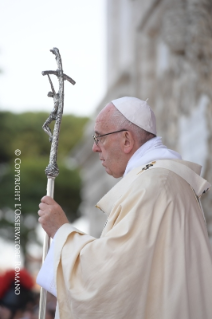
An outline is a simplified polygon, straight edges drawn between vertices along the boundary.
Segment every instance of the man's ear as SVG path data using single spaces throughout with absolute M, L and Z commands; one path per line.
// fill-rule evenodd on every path
M 128 131 L 124 131 L 126 132 L 123 132 L 123 145 L 122 143 L 123 150 L 125 154 L 129 154 L 132 150 L 134 146 L 135 143 L 132 133 Z

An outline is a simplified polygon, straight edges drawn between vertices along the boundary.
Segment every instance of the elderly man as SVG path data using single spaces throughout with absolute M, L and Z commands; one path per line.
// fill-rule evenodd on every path
M 46 261 L 54 259 L 53 284 L 58 300 L 58 304 L 56 317 L 62 319 L 72 318 L 77 319 L 151 319 L 212 319 L 212 256 L 203 213 L 200 202 L 201 196 L 211 185 L 199 175 L 202 167 L 193 163 L 183 161 L 178 153 L 168 149 L 163 145 L 160 137 L 156 137 L 156 123 L 154 113 L 145 101 L 130 97 L 124 97 L 111 102 L 100 112 L 96 119 L 93 151 L 99 153 L 99 158 L 107 173 L 116 178 L 124 177 L 95 205 L 109 217 L 100 239 L 85 234 L 71 226 L 61 207 L 50 197 L 43 197 L 39 206 L 39 221 L 47 233 L 54 239 Z

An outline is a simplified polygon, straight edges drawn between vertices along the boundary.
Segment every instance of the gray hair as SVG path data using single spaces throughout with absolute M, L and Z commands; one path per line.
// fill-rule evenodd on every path
M 115 108 L 113 112 L 113 114 L 110 120 L 117 128 L 118 129 L 126 129 L 130 131 L 133 135 L 136 140 L 137 142 L 138 140 L 139 145 L 142 145 L 149 140 L 155 137 L 155 135 L 149 132 L 148 132 L 131 122 L 127 119 L 125 117 L 119 110 Z

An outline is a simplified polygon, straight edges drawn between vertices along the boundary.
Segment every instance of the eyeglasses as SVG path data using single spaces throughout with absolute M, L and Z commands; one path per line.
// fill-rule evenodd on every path
M 124 131 L 128 131 L 125 129 L 121 129 L 123 130 L 116 131 L 101 135 L 95 136 L 97 135 L 93 135 L 93 138 L 96 144 L 97 145 L 98 145 L 99 139 L 99 138 L 112 134 Z

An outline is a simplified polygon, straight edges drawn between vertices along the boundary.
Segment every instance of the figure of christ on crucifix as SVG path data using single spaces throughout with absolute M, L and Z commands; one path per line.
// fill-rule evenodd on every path
M 51 87 L 52 91 L 48 92 L 48 97 L 52 97 L 54 102 L 54 106 L 52 111 L 49 116 L 45 122 L 42 127 L 45 132 L 49 135 L 49 141 L 52 142 L 52 133 L 50 128 L 49 125 L 51 122 L 56 120 L 59 103 L 59 93 L 56 93 L 55 89 L 54 88 L 53 84 L 49 75 L 50 74 L 47 74 Z

